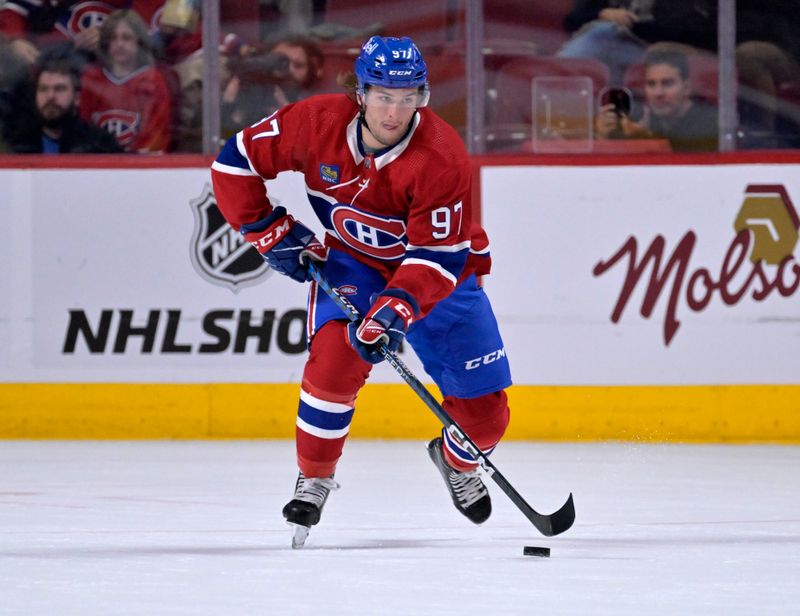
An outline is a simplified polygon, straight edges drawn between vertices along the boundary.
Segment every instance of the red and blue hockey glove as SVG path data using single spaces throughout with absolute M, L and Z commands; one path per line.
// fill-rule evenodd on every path
M 397 351 L 415 317 L 419 311 L 417 303 L 411 295 L 399 289 L 385 289 L 382 293 L 372 296 L 373 305 L 361 321 L 357 322 L 351 322 L 348 326 L 348 339 L 350 343 L 364 360 L 373 364 L 381 362 L 384 358 L 377 348 L 379 343 L 385 343 L 390 351 Z
M 242 225 L 241 232 L 246 240 L 258 250 L 272 269 L 297 281 L 304 282 L 311 280 L 306 264 L 308 259 L 321 262 L 327 259 L 328 250 L 317 239 L 312 231 L 288 214 L 284 206 L 277 206 L 268 217 L 254 223 Z

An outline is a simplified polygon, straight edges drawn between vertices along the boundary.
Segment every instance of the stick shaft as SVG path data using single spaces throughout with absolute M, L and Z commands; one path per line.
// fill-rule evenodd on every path
M 474 457 L 484 470 L 510 499 L 544 536 L 552 536 L 565 531 L 573 525 L 575 515 L 572 493 L 564 505 L 555 513 L 548 515 L 539 513 L 534 510 L 483 453 L 464 431 L 394 352 L 390 351 L 385 343 L 380 343 L 377 348 L 386 360 L 440 421 L 453 439 Z M 331 286 L 320 270 L 312 262 L 308 266 L 310 274 L 319 287 L 337 304 L 350 321 L 356 321 L 362 318 L 353 304 Z

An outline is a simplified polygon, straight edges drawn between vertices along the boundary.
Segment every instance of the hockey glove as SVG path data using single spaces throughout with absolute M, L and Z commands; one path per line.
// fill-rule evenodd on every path
M 327 258 L 328 250 L 317 240 L 312 231 L 289 215 L 283 205 L 274 208 L 271 214 L 258 222 L 242 225 L 241 232 L 246 240 L 259 251 L 272 269 L 299 282 L 305 282 L 311 280 L 306 264 L 308 259 L 324 262 Z
M 371 297 L 373 303 L 370 309 L 360 322 L 351 322 L 348 326 L 348 339 L 350 343 L 364 360 L 373 364 L 381 362 L 384 358 L 377 348 L 380 343 L 385 343 L 390 351 L 397 351 L 410 326 L 419 310 L 415 299 L 408 293 L 399 289 L 385 289 L 382 293 Z

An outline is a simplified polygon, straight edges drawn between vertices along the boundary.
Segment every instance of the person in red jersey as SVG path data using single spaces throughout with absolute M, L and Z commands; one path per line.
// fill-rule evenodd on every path
M 160 16 L 166 12 L 168 22 L 173 13 L 168 5 L 175 4 L 175 0 L 81 0 L 7 0 L 0 4 L 0 32 L 12 38 L 14 50 L 31 64 L 36 61 L 41 48 L 68 40 L 82 54 L 92 57 L 98 50 L 100 27 L 109 14 L 118 9 L 133 9 L 147 23 L 149 31 L 161 33 Z M 201 42 L 197 39 L 194 49 L 199 48 Z
M 167 83 L 162 73 L 153 66 L 153 58 L 146 26 L 138 14 L 131 10 L 123 10 L 112 13 L 101 25 L 99 49 L 103 62 L 87 69 L 82 78 L 82 100 L 80 109 L 82 118 L 111 132 L 125 151 L 147 153 L 163 153 L 170 142 L 171 112 L 171 97 Z
M 294 495 L 282 513 L 294 529 L 293 547 L 301 547 L 311 526 L 317 524 L 330 491 L 338 487 L 333 477 L 353 416 L 356 399 L 373 366 L 383 359 L 376 346 L 382 342 L 395 351 L 406 338 L 443 394 L 443 406 L 487 456 L 503 436 L 510 417 L 505 390 L 512 382 L 504 346 L 488 299 L 475 277 L 490 273 L 490 259 L 486 234 L 473 218 L 469 200 L 471 177 L 467 153 L 456 131 L 427 108 L 429 93 L 426 63 L 412 39 L 373 37 L 364 43 L 349 84 L 350 93 L 313 96 L 284 107 L 229 139 L 211 168 L 216 199 L 224 216 L 262 255 L 272 268 L 300 282 L 309 281 L 308 260 L 324 265 L 325 276 L 364 316 L 359 322 L 349 323 L 337 305 L 312 282 L 309 295 L 308 326 L 309 353 L 302 380 L 295 434 L 299 472 Z M 445 432 L 428 443 L 428 453 L 444 479 L 456 508 L 475 524 L 483 523 L 491 513 L 491 499 L 473 457 Z M 304 174 L 309 200 L 325 231 L 324 245 L 282 206 L 272 206 L 263 183 L 290 169 Z

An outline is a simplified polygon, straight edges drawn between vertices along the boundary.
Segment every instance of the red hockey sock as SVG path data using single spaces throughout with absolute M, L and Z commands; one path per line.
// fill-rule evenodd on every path
M 505 390 L 470 399 L 464 399 L 447 396 L 442 405 L 448 413 L 460 426 L 484 454 L 490 454 L 503 435 L 509 422 L 509 410 Z M 473 470 L 477 465 L 469 454 L 444 431 L 444 456 L 449 465 L 460 471 Z
M 333 473 L 342 452 L 354 410 L 355 400 L 371 369 L 371 365 L 363 361 L 347 341 L 344 321 L 329 321 L 314 336 L 303 376 L 296 431 L 296 442 L 298 466 L 306 477 L 328 477 Z

